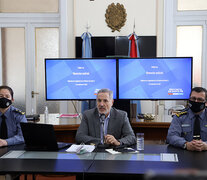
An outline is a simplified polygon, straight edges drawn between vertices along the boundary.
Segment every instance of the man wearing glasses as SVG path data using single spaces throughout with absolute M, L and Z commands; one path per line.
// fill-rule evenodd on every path
M 205 108 L 207 105 L 207 90 L 204 88 L 200 87 L 196 87 L 191 90 L 189 101 L 189 108 L 188 108 L 181 112 L 173 116 L 173 119 L 169 128 L 167 138 L 167 143 L 171 144 L 171 145 L 192 151 L 203 151 L 207 150 L 207 109 Z

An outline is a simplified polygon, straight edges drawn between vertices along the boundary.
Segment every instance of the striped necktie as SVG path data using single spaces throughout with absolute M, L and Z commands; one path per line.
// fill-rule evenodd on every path
M 101 114 L 100 118 L 101 122 L 101 143 L 104 144 L 104 137 L 105 133 L 104 128 L 105 114 Z

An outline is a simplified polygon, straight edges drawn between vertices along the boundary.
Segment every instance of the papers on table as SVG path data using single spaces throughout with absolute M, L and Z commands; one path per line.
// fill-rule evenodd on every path
M 126 148 L 117 149 L 119 150 L 110 149 L 106 149 L 106 151 L 112 154 L 128 153 L 138 153 L 140 152 L 134 149 L 129 147 L 124 147 Z
M 79 114 L 62 114 L 58 117 L 63 118 L 75 118 L 79 117 Z
M 160 157 L 161 161 L 167 161 L 172 162 L 170 161 L 174 162 L 178 162 L 178 158 L 177 154 L 169 153 L 160 153 Z
M 107 149 L 105 150 L 111 154 L 121 154 L 121 152 L 116 151 L 112 149 Z
M 75 153 L 81 154 L 89 152 L 92 152 L 95 148 L 95 146 L 93 145 L 83 145 L 81 144 L 79 145 L 74 144 L 70 146 L 66 151 L 66 152 Z

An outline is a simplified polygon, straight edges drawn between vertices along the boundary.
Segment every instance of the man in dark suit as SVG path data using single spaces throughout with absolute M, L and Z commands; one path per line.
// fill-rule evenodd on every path
M 113 92 L 108 89 L 102 89 L 98 91 L 97 96 L 96 102 L 98 107 L 85 111 L 83 114 L 82 120 L 79 128 L 78 129 L 76 136 L 76 142 L 79 143 L 91 144 L 92 143 L 97 145 L 98 144 L 106 144 L 115 146 L 124 145 L 131 145 L 136 143 L 136 139 L 132 129 L 130 125 L 129 120 L 125 111 L 119 110 L 112 107 L 113 103 Z

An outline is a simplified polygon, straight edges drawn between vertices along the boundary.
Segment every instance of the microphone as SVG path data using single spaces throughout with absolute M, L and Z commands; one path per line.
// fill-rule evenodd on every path
M 101 116 L 100 114 L 101 124 L 105 125 L 104 124 L 105 118 L 105 114 L 101 114 Z
M 100 116 L 102 128 L 103 132 L 102 130 L 103 139 L 104 137 L 104 133 L 105 135 L 104 128 L 104 124 L 105 118 L 105 114 L 101 114 Z

